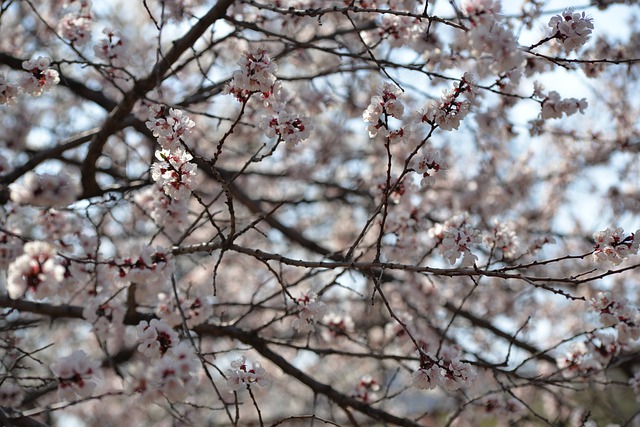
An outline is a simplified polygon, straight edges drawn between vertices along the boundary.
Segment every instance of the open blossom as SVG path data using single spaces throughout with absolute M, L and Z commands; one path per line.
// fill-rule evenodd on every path
M 195 124 L 182 110 L 174 108 L 169 108 L 159 104 L 154 104 L 149 107 L 149 120 L 145 123 L 148 129 L 152 131 L 161 147 L 168 150 L 182 149 L 180 141 L 184 142 L 185 135 L 190 133 Z
M 96 57 L 106 61 L 111 67 L 107 68 L 106 70 L 111 76 L 118 77 L 124 77 L 125 75 L 122 71 L 117 69 L 118 67 L 122 67 L 127 63 L 126 48 L 127 43 L 120 31 L 106 28 L 103 31 L 106 37 L 99 40 L 97 44 L 94 45 L 93 49 Z
M 181 342 L 173 348 L 154 364 L 150 371 L 148 379 L 148 387 L 152 388 L 159 392 L 172 402 L 180 401 L 185 399 L 194 392 L 199 380 L 197 373 L 199 366 L 199 361 L 192 347 L 186 342 Z
M 92 297 L 86 303 L 83 309 L 83 318 L 93 325 L 93 329 L 96 335 L 101 339 L 107 339 L 109 328 L 116 328 L 121 327 L 126 313 L 126 309 L 124 305 L 118 301 L 111 299 L 104 302 L 104 298 Z
M 382 88 L 382 96 L 375 95 L 371 98 L 370 103 L 363 113 L 363 120 L 369 124 L 367 128 L 371 138 L 375 137 L 382 126 L 387 127 L 386 118 L 393 117 L 397 119 L 401 119 L 404 113 L 404 107 L 399 97 L 402 92 L 400 89 L 393 85 L 385 83 Z
M 429 231 L 431 235 L 440 241 L 439 248 L 442 255 L 453 265 L 461 255 L 462 259 L 461 267 L 472 267 L 477 260 L 477 256 L 471 253 L 470 249 L 472 245 L 481 243 L 481 237 L 479 231 L 467 223 L 465 217 L 454 217 L 441 226 L 435 227 Z
M 441 384 L 442 380 L 441 371 L 439 366 L 435 363 L 427 367 L 422 367 L 418 369 L 412 373 L 412 382 L 415 387 L 419 389 L 425 390 L 429 390 L 434 389 Z
M 453 91 L 445 91 L 439 101 L 435 101 L 430 104 L 420 118 L 422 122 L 438 125 L 441 129 L 450 131 L 454 129 L 458 129 L 463 118 L 467 115 L 470 110 L 471 104 L 470 99 L 473 99 L 476 89 L 476 85 L 475 81 L 470 73 L 465 73 L 459 82 L 455 83 Z M 467 99 L 461 99 L 461 94 L 466 94 Z
M 0 105 L 4 104 L 11 105 L 15 103 L 15 99 L 18 93 L 18 88 L 12 84 L 8 83 L 4 75 L 5 74 L 0 73 Z
M 50 59 L 41 56 L 36 59 L 22 62 L 23 69 L 27 71 L 19 80 L 19 87 L 25 92 L 35 96 L 39 96 L 53 87 L 58 84 L 60 80 L 58 72 L 49 68 L 50 63 Z
M 624 237 L 624 230 L 620 227 L 612 227 L 600 232 L 595 233 L 593 237 L 595 241 L 595 250 L 593 254 L 593 259 L 597 262 L 601 262 L 608 261 L 615 265 L 618 265 L 627 258 L 628 255 L 637 254 L 640 244 L 640 229 L 628 236 Z
M 182 324 L 183 316 L 188 328 L 192 328 L 207 321 L 213 314 L 213 304 L 212 297 L 205 294 L 202 290 L 194 292 L 190 291 L 188 297 L 180 297 L 180 307 L 176 303 L 175 299 L 164 294 L 160 295 L 160 303 L 157 308 L 156 312 L 161 319 L 173 327 Z
M 618 335 L 618 341 L 622 344 L 626 344 L 633 340 L 640 339 L 640 310 L 631 306 L 627 299 L 623 298 L 618 300 L 614 299 L 610 292 L 599 292 L 591 301 L 591 308 L 599 314 L 600 322 L 607 327 L 614 327 Z
M 8 266 L 7 290 L 9 295 L 12 299 L 20 298 L 27 292 L 33 295 L 35 299 L 40 299 L 55 295 L 59 292 L 60 285 L 64 278 L 65 273 L 65 269 L 56 258 L 56 251 L 54 246 L 49 243 L 37 241 L 24 244 L 24 254 L 15 259 L 15 261 Z
M 580 13 L 574 12 L 572 8 L 568 8 L 560 15 L 553 16 L 547 25 L 555 32 L 554 36 L 561 44 L 563 48 L 567 53 L 578 49 L 586 43 L 594 27 L 593 22 L 593 18 L 586 16 L 584 12 Z
M 62 37 L 73 43 L 74 45 L 81 46 L 89 42 L 91 38 L 91 30 L 93 22 L 91 12 L 91 2 L 88 0 L 81 0 L 79 3 L 79 9 L 75 11 L 66 14 L 58 23 L 58 30 Z
M 262 93 L 263 97 L 267 98 L 272 94 L 276 80 L 274 73 L 277 71 L 277 67 L 263 48 L 258 48 L 251 51 L 245 51 L 238 63 L 241 69 L 234 72 L 232 81 L 225 88 L 225 93 L 232 94 L 241 102 L 247 99 L 253 93 Z
M 562 118 L 563 112 L 567 116 L 571 116 L 577 112 L 584 113 L 585 109 L 587 108 L 588 104 L 585 98 L 579 100 L 576 98 L 561 99 L 559 93 L 553 90 L 542 102 L 542 106 L 541 115 L 542 119 L 549 119 Z
M 149 322 L 141 321 L 136 328 L 140 342 L 138 346 L 138 351 L 142 352 L 148 357 L 161 357 L 170 349 L 176 346 L 179 340 L 178 335 L 169 325 L 158 319 L 153 319 Z
M 173 151 L 164 150 L 156 150 L 156 158 L 159 160 L 153 164 L 151 168 L 151 173 L 152 179 L 160 184 L 166 194 L 174 199 L 179 200 L 189 196 L 195 185 L 194 179 L 196 175 L 197 167 L 194 163 L 188 162 L 193 158 L 190 153 L 181 149 L 177 149 Z
M 303 115 L 297 115 L 288 113 L 284 111 L 280 111 L 277 116 L 265 116 L 260 124 L 261 128 L 265 129 L 266 135 L 270 138 L 277 137 L 282 140 L 287 144 L 294 145 L 309 138 L 313 125 L 309 122 L 309 118 Z
M 58 379 L 59 383 L 58 388 L 58 395 L 61 400 L 74 400 L 78 397 L 87 397 L 91 396 L 97 384 L 100 370 L 98 361 L 90 361 L 86 353 L 82 350 L 76 350 L 69 356 L 62 358 L 51 365 L 51 370 Z
M 515 257 L 519 248 L 519 240 L 514 230 L 507 224 L 494 219 L 494 225 L 490 233 L 489 233 L 484 236 L 484 241 L 487 246 L 492 249 L 496 249 L 501 251 L 504 257 L 511 258 Z
M 302 333 L 311 332 L 315 331 L 315 323 L 324 316 L 327 309 L 326 304 L 317 300 L 318 298 L 316 294 L 312 292 L 301 295 L 301 297 L 297 299 L 299 306 L 299 310 L 297 314 L 298 318 L 294 319 L 292 323 L 293 328 Z
M 422 175 L 421 186 L 425 187 L 435 182 L 436 177 L 440 177 L 443 176 L 447 168 L 447 164 L 443 160 L 439 152 L 426 151 L 421 157 L 417 157 L 414 168 L 416 172 Z
M 236 391 L 243 387 L 248 387 L 254 384 L 263 387 L 270 385 L 270 379 L 259 362 L 249 363 L 244 355 L 242 356 L 231 363 L 231 369 L 227 369 L 226 373 L 227 377 L 227 385 L 231 390 Z
M 14 184 L 10 186 L 11 192 L 11 199 L 16 203 L 26 205 L 31 205 L 45 207 L 64 207 L 76 201 L 79 190 L 78 183 L 65 173 L 55 174 L 37 174 L 33 172 L 27 172 L 22 183 Z

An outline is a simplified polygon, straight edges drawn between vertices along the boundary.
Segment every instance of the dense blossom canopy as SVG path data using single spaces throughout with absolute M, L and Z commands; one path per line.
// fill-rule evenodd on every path
M 2 0 L 0 12 L 0 265 L 0 425 L 41 426 L 453 425 L 640 425 L 640 103 L 638 99 L 640 32 L 635 1 L 455 0 L 52 0 Z

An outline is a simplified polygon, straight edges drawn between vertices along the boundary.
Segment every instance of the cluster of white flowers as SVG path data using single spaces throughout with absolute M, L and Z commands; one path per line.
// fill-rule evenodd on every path
M 149 384 L 155 390 L 163 395 L 169 400 L 173 402 L 180 401 L 185 399 L 194 392 L 199 382 L 199 378 L 196 374 L 199 368 L 199 361 L 192 347 L 186 342 L 182 342 L 173 347 L 150 369 Z
M 178 200 L 188 198 L 195 186 L 195 180 L 197 169 L 195 164 L 190 162 L 193 158 L 191 154 L 184 150 L 180 149 L 176 149 L 172 151 L 165 149 L 155 151 L 157 161 L 151 167 L 151 173 L 152 179 L 160 185 L 165 193 L 173 199 Z
M 294 145 L 309 138 L 313 126 L 309 121 L 308 117 L 303 115 L 292 114 L 282 110 L 275 116 L 264 116 L 260 126 L 261 128 L 265 129 L 267 137 L 272 138 L 276 137 L 290 145 Z
M 328 306 L 322 302 L 318 301 L 318 296 L 312 292 L 303 294 L 296 300 L 299 306 L 299 310 L 297 314 L 297 318 L 293 320 L 292 325 L 293 328 L 302 333 L 311 332 L 315 331 L 315 323 L 325 315 Z
M 240 69 L 234 72 L 232 80 L 224 89 L 225 93 L 234 95 L 239 102 L 244 102 L 254 93 L 261 93 L 264 98 L 268 98 L 272 94 L 276 80 L 274 73 L 277 71 L 277 67 L 263 48 L 257 48 L 251 51 L 246 51 L 238 62 Z
M 495 417 L 498 419 L 505 420 L 514 421 L 523 415 L 526 410 L 526 408 L 520 401 L 513 397 L 509 396 L 492 394 L 481 400 L 479 404 L 483 409 L 484 414 Z
M 82 350 L 76 350 L 69 356 L 60 359 L 52 364 L 50 368 L 59 381 L 58 390 L 58 395 L 61 400 L 73 401 L 77 398 L 89 397 L 93 394 L 100 376 L 100 367 L 98 361 L 90 361 L 86 353 Z
M 160 302 L 157 307 L 156 313 L 162 320 L 173 327 L 180 325 L 184 319 L 188 328 L 192 328 L 207 321 L 213 314 L 213 302 L 211 296 L 206 295 L 203 290 L 198 292 L 190 292 L 188 297 L 180 298 L 180 306 L 176 303 L 175 299 L 165 294 L 160 294 Z
M 554 32 L 553 36 L 560 42 L 563 48 L 567 53 L 578 49 L 586 43 L 594 27 L 593 22 L 593 18 L 586 16 L 584 12 L 580 13 L 574 12 L 572 8 L 568 8 L 560 15 L 556 15 L 551 18 L 548 24 Z
M 120 77 L 124 77 L 124 73 L 116 68 L 123 67 L 126 63 L 126 49 L 125 51 L 126 40 L 123 36 L 120 31 L 106 28 L 102 30 L 106 37 L 100 40 L 93 48 L 96 57 L 106 61 L 111 66 L 106 70 L 111 76 Z
M 148 246 L 142 246 L 139 257 L 117 259 L 107 262 L 110 269 L 115 270 L 117 276 L 123 280 L 135 283 L 135 297 L 137 302 L 146 302 L 150 303 L 156 301 L 159 293 L 169 281 L 169 279 L 175 270 L 175 265 L 173 257 L 169 251 L 158 247 Z
M 5 379 L 0 386 L 0 406 L 16 408 L 20 406 L 24 393 L 22 387 L 15 382 L 10 380 Z
M 475 81 L 473 77 L 470 73 L 465 73 L 459 82 L 456 82 L 453 91 L 445 91 L 439 101 L 432 102 L 421 116 L 421 121 L 434 125 L 438 125 L 441 129 L 450 131 L 454 129 L 458 129 L 463 118 L 467 115 L 470 110 L 471 104 L 470 100 L 474 98 L 477 89 Z M 459 99 L 462 94 L 466 94 L 467 99 L 463 100 Z
M 151 319 L 150 323 L 146 321 L 141 321 L 136 327 L 139 341 L 138 350 L 150 358 L 157 358 L 162 356 L 170 349 L 176 346 L 179 341 L 178 333 L 169 325 L 163 321 L 158 319 Z
M 173 238 L 181 236 L 186 228 L 188 220 L 188 199 L 184 199 L 176 200 L 165 194 L 160 184 L 156 183 L 136 195 L 136 202 L 146 214 L 148 214 L 158 227 L 162 228 L 164 233 Z
M 426 187 L 435 182 L 436 177 L 442 177 L 447 169 L 447 165 L 438 151 L 426 151 L 422 156 L 416 158 L 415 163 L 414 170 L 418 173 L 422 175 L 421 186 Z
M 154 357 L 141 371 L 133 375 L 133 381 L 128 387 L 129 393 L 139 395 L 144 405 L 156 402 L 164 397 L 172 402 L 182 401 L 194 393 L 199 382 L 198 372 L 200 365 L 199 360 L 192 347 L 188 342 L 184 341 L 177 344 L 170 348 L 160 357 Z
M 58 84 L 60 80 L 58 72 L 50 68 L 49 67 L 51 62 L 49 58 L 41 56 L 34 60 L 30 60 L 22 62 L 22 66 L 27 72 L 22 75 L 18 82 L 23 92 L 28 93 L 34 96 L 39 96 L 53 87 Z
M 594 261 L 599 262 L 609 261 L 614 265 L 618 265 L 627 258 L 628 255 L 637 254 L 640 246 L 640 229 L 628 236 L 624 237 L 624 230 L 620 227 L 612 227 L 600 232 L 594 233 L 593 237 L 595 241 L 595 250 L 593 254 Z
M 46 207 L 64 207 L 75 202 L 80 190 L 77 182 L 65 173 L 55 174 L 37 174 L 31 171 L 26 173 L 22 182 L 10 186 L 10 194 L 11 200 L 18 204 Z
M 0 73 L 0 105 L 5 104 L 10 105 L 14 104 L 19 91 L 18 87 L 8 82 L 4 74 Z
M 378 397 L 376 392 L 380 390 L 380 384 L 374 378 L 369 375 L 366 375 L 361 377 L 358 383 L 355 388 L 355 392 L 353 393 L 353 397 L 357 399 L 366 403 L 370 403 L 377 400 Z
M 393 47 L 401 47 L 415 40 L 421 33 L 421 27 L 417 24 L 421 23 L 414 17 L 389 14 L 382 15 L 382 17 L 376 29 L 379 37 L 386 40 Z
M 445 347 L 441 355 L 437 358 L 429 353 L 424 349 L 417 350 L 420 360 L 420 367 L 412 373 L 412 383 L 416 388 L 429 390 L 441 386 L 448 391 L 455 391 L 459 389 L 463 386 L 468 386 L 473 384 L 477 376 L 475 369 L 468 363 L 460 361 L 460 350 L 455 347 Z
M 514 230 L 506 223 L 494 220 L 494 225 L 491 231 L 484 236 L 484 241 L 487 247 L 500 250 L 505 258 L 514 258 L 517 254 L 519 250 L 519 239 Z
M 54 246 L 49 243 L 40 241 L 26 243 L 24 246 L 24 253 L 18 257 L 9 265 L 7 281 L 7 291 L 11 299 L 16 299 L 22 297 L 26 292 L 30 292 L 35 299 L 41 299 L 58 294 L 60 283 L 64 280 L 65 268 L 56 257 L 56 250 Z
M 436 226 L 430 230 L 430 234 L 440 242 L 439 248 L 442 255 L 453 265 L 460 256 L 462 256 L 462 261 L 460 267 L 464 268 L 473 266 L 478 259 L 476 255 L 472 254 L 470 250 L 471 245 L 481 243 L 482 239 L 478 230 L 466 223 L 466 218 L 463 216 L 457 216 L 443 223 Z
M 614 335 L 597 331 L 590 335 L 587 340 L 572 344 L 569 352 L 556 358 L 556 362 L 565 377 L 569 377 L 587 375 L 601 370 L 608 366 L 612 359 L 620 352 L 621 346 Z
M 226 373 L 227 377 L 227 386 L 233 391 L 237 391 L 244 386 L 249 387 L 254 384 L 263 387 L 270 385 L 270 379 L 259 362 L 254 362 L 250 364 L 247 360 L 245 356 L 242 356 L 231 363 L 231 369 L 227 369 Z
M 323 321 L 328 327 L 327 336 L 328 339 L 347 335 L 354 331 L 354 324 L 352 318 L 348 315 L 342 315 L 335 313 L 331 313 L 324 316 Z
M 169 108 L 159 104 L 154 104 L 149 107 L 149 120 L 145 123 L 148 129 L 152 131 L 162 149 L 171 150 L 183 149 L 183 147 L 181 143 L 195 125 L 194 121 L 184 114 L 182 110 L 174 108 Z
M 542 100 L 541 111 L 541 116 L 542 120 L 562 118 L 564 112 L 565 116 L 570 116 L 578 112 L 578 111 L 583 114 L 588 105 L 588 104 L 585 98 L 579 100 L 576 98 L 572 98 L 562 99 L 557 91 L 552 91 Z
M 474 26 L 482 25 L 486 23 L 492 24 L 494 22 L 498 20 L 499 13 L 501 12 L 501 4 L 499 1 L 491 0 L 466 0 L 462 2 L 461 7 L 462 12 L 467 16 Z
M 62 37 L 77 46 L 81 46 L 87 44 L 91 38 L 91 31 L 93 20 L 91 13 L 91 2 L 88 0 L 80 0 L 75 10 L 68 13 L 59 21 L 58 30 Z M 71 6 L 76 6 L 75 2 L 71 2 Z
M 89 298 L 83 309 L 83 318 L 93 325 L 93 330 L 97 337 L 106 341 L 110 329 L 123 328 L 123 322 L 126 312 L 126 307 L 117 300 L 100 298 L 95 296 Z
M 380 128 L 384 127 L 388 130 L 388 118 L 392 117 L 397 119 L 401 119 L 404 113 L 404 106 L 399 98 L 402 91 L 394 85 L 388 83 L 384 83 L 381 90 L 382 94 L 381 96 L 376 95 L 371 98 L 370 103 L 363 113 L 363 120 L 370 125 L 366 126 L 370 137 L 373 138 L 377 135 Z
M 610 292 L 599 292 L 591 301 L 591 308 L 599 314 L 600 322 L 606 327 L 612 327 L 616 328 L 618 341 L 622 344 L 628 344 L 631 340 L 636 340 L 640 338 L 640 311 L 630 306 L 627 299 L 614 300 Z

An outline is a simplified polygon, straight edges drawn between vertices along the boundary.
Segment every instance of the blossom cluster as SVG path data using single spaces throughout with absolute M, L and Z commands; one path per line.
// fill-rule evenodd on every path
M 233 391 L 237 391 L 244 386 L 247 388 L 254 384 L 263 387 L 265 387 L 269 385 L 271 381 L 266 372 L 259 362 L 249 363 L 244 355 L 231 362 L 231 368 L 226 370 L 227 380 L 227 386 Z
M 420 157 L 416 158 L 414 170 L 418 173 L 422 175 L 421 186 L 424 187 L 431 185 L 435 182 L 436 177 L 442 177 L 448 167 L 446 163 L 438 151 L 427 151 Z
M 586 43 L 594 27 L 593 22 L 593 18 L 586 16 L 584 12 L 580 13 L 574 12 L 573 8 L 567 8 L 562 14 L 553 16 L 549 21 L 548 25 L 554 32 L 553 37 L 560 42 L 563 48 L 567 53 L 578 49 Z
M 593 259 L 597 262 L 609 261 L 614 265 L 618 265 L 627 258 L 628 255 L 637 254 L 640 246 L 640 229 L 630 235 L 625 237 L 623 228 L 619 227 L 612 227 L 600 232 L 594 233 L 593 237 L 596 243 L 594 248 Z
M 126 257 L 109 261 L 108 265 L 117 275 L 120 279 L 132 282 L 136 285 L 135 292 L 136 301 L 140 302 L 157 300 L 157 296 L 175 270 L 175 264 L 172 255 L 166 250 L 158 247 L 148 246 L 143 246 L 140 251 L 140 255 L 136 257 Z
M 0 73 L 0 105 L 5 104 L 11 105 L 15 103 L 16 98 L 20 91 L 35 96 L 40 96 L 60 82 L 59 73 L 55 70 L 50 68 L 51 60 L 45 57 L 39 56 L 37 58 L 22 62 L 22 66 L 25 71 L 18 79 L 17 85 L 10 83 L 6 78 L 4 74 Z
M 235 71 L 231 82 L 225 88 L 225 93 L 234 95 L 240 102 L 244 102 L 254 93 L 261 93 L 264 98 L 268 98 L 273 92 L 276 79 L 274 74 L 277 70 L 277 66 L 270 58 L 265 49 L 258 48 L 251 51 L 245 51 L 237 64 L 240 66 L 240 70 Z
M 194 158 L 191 154 L 184 150 L 180 149 L 176 149 L 172 151 L 165 149 L 155 151 L 157 161 L 151 167 L 151 175 L 153 180 L 162 186 L 163 191 L 174 200 L 179 200 L 188 198 L 195 186 L 195 180 L 197 169 L 196 164 L 189 162 Z
M 96 57 L 106 61 L 111 66 L 107 68 L 107 71 L 111 76 L 122 77 L 122 73 L 116 68 L 123 67 L 126 63 L 126 52 L 125 48 L 126 44 L 126 40 L 120 31 L 107 28 L 103 29 L 105 36 L 96 43 L 93 48 Z
M 125 305 L 113 299 L 109 299 L 105 301 L 101 298 L 94 296 L 88 300 L 83 309 L 83 318 L 93 326 L 93 330 L 97 337 L 106 341 L 110 329 L 118 329 L 122 328 L 126 310 Z
M 587 340 L 572 344 L 569 352 L 556 358 L 556 362 L 565 377 L 581 376 L 590 374 L 600 371 L 606 367 L 616 355 L 618 355 L 621 349 L 621 345 L 614 335 L 597 331 L 589 335 Z
M 52 174 L 37 174 L 34 172 L 28 172 L 24 177 L 22 183 L 10 185 L 10 196 L 12 201 L 18 204 L 46 207 L 64 207 L 76 201 L 79 191 L 78 183 L 66 173 Z
M 9 296 L 13 299 L 22 298 L 27 291 L 32 294 L 35 299 L 41 299 L 58 294 L 60 284 L 63 280 L 65 275 L 65 268 L 56 257 L 56 250 L 54 246 L 48 242 L 38 241 L 29 242 L 24 245 L 24 253 L 18 257 L 8 266 L 7 289 Z
M 482 239 L 479 231 L 466 222 L 466 218 L 462 216 L 457 216 L 445 222 L 444 224 L 440 224 L 430 230 L 431 235 L 440 242 L 439 249 L 442 255 L 453 265 L 460 256 L 462 257 L 461 267 L 471 267 L 479 258 L 470 251 L 471 245 L 482 243 Z
M 627 299 L 613 299 L 612 295 L 608 292 L 599 292 L 591 301 L 591 307 L 599 316 L 600 322 L 606 327 L 614 327 L 617 332 L 618 341 L 622 344 L 628 344 L 631 340 L 636 340 L 640 338 L 640 311 L 630 305 Z
M 173 327 L 182 324 L 183 318 L 188 328 L 192 328 L 207 321 L 213 314 L 213 303 L 210 297 L 204 294 L 201 290 L 200 292 L 192 292 L 186 297 L 180 297 L 179 304 L 173 299 L 164 294 L 159 295 L 161 300 L 157 307 L 156 314 L 165 322 Z
M 39 96 L 53 87 L 58 84 L 60 80 L 58 72 L 50 68 L 51 60 L 48 58 L 40 56 L 34 60 L 30 60 L 22 62 L 22 67 L 27 71 L 19 80 L 19 85 L 22 91 L 30 94 L 34 96 Z
M 363 120 L 370 125 L 366 126 L 370 137 L 373 138 L 377 135 L 379 130 L 382 128 L 388 129 L 388 118 L 392 117 L 396 119 L 401 119 L 404 113 L 404 106 L 399 98 L 402 91 L 394 85 L 388 83 L 384 83 L 381 89 L 382 94 L 371 97 L 370 103 L 363 113 Z
M 187 227 L 188 215 L 188 199 L 182 199 L 178 200 L 171 197 L 165 193 L 161 184 L 155 182 L 155 185 L 149 187 L 136 195 L 136 202 L 141 208 L 166 234 L 172 238 L 181 236 Z
M 588 104 L 585 98 L 580 99 L 572 98 L 562 99 L 557 91 L 552 91 L 542 100 L 541 117 L 543 120 L 550 119 L 555 119 L 562 118 L 564 112 L 565 116 L 570 116 L 578 112 L 578 111 L 583 114 L 588 105 Z
M 302 333 L 311 332 L 315 331 L 315 323 L 324 316 L 328 306 L 322 302 L 318 301 L 318 296 L 312 292 L 304 294 L 296 300 L 299 306 L 299 310 L 297 314 L 297 318 L 293 320 L 292 324 L 293 328 Z
M 58 380 L 58 395 L 61 400 L 65 400 L 72 401 L 78 397 L 88 397 L 92 395 L 96 387 L 100 377 L 100 367 L 98 361 L 91 361 L 83 350 L 76 350 L 71 355 L 62 358 L 55 362 L 50 366 L 51 370 Z
M 78 47 L 86 44 L 91 40 L 91 31 L 93 23 L 93 18 L 91 12 L 91 2 L 88 0 L 79 0 L 77 9 L 66 14 L 58 23 L 58 30 L 62 37 Z
M 169 108 L 159 104 L 154 104 L 149 107 L 148 121 L 145 123 L 148 129 L 152 131 L 162 149 L 173 150 L 182 149 L 186 135 L 190 133 L 192 128 L 195 126 L 195 122 L 185 115 L 182 110 L 174 108 Z
M 519 248 L 519 239 L 512 227 L 505 223 L 495 220 L 494 225 L 490 232 L 484 235 L 484 241 L 487 246 L 493 250 L 496 249 L 500 250 L 503 256 L 507 258 L 513 258 L 517 255 Z
M 461 122 L 470 110 L 471 105 L 471 101 L 474 97 L 477 90 L 476 84 L 473 76 L 469 73 L 465 73 L 459 82 L 456 82 L 452 91 L 445 91 L 439 101 L 432 102 L 421 116 L 421 121 L 434 125 L 438 125 L 441 129 L 450 131 L 459 128 Z M 462 94 L 466 94 L 467 99 L 460 99 Z
M 376 392 L 380 390 L 380 385 L 378 381 L 369 375 L 366 375 L 361 377 L 358 383 L 355 388 L 355 393 L 354 391 L 353 397 L 366 403 L 369 403 L 377 399 L 377 394 Z
M 136 328 L 139 340 L 138 351 L 142 352 L 146 356 L 151 358 L 163 356 L 169 349 L 176 346 L 179 340 L 178 335 L 172 327 L 158 319 L 151 319 L 151 322 L 141 321 Z
M 313 127 L 307 116 L 303 115 L 292 114 L 282 110 L 275 116 L 264 116 L 263 120 L 260 124 L 261 128 L 265 129 L 267 137 L 272 138 L 276 137 L 281 140 L 290 145 L 294 145 L 309 138 L 311 131 Z
M 163 396 L 172 402 L 182 401 L 194 392 L 199 382 L 198 372 L 199 366 L 199 360 L 193 349 L 187 341 L 178 343 L 172 343 L 172 347 L 168 347 L 166 352 L 159 358 L 154 351 L 151 366 L 142 373 L 133 383 L 130 390 L 132 394 L 140 395 L 143 402 L 154 402 Z M 147 329 L 153 328 L 147 325 Z M 163 333 L 167 331 L 164 327 Z
M 428 352 L 423 348 L 419 349 L 418 353 L 420 360 L 420 367 L 412 373 L 412 383 L 417 389 L 431 390 L 441 385 L 446 391 L 455 391 L 459 389 L 463 386 L 468 386 L 474 383 L 477 375 L 474 368 L 468 363 L 460 361 L 460 350 L 455 347 L 446 347 L 440 356 L 436 357 Z

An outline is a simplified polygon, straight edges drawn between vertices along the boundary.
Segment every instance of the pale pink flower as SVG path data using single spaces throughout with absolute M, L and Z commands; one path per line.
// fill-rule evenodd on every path
M 90 361 L 86 353 L 82 350 L 76 350 L 69 356 L 62 358 L 51 365 L 51 370 L 57 378 L 59 382 L 58 389 L 58 395 L 61 400 L 66 400 L 70 401 L 79 397 L 81 398 L 91 396 L 96 387 L 100 372 L 99 362 L 95 361 Z

